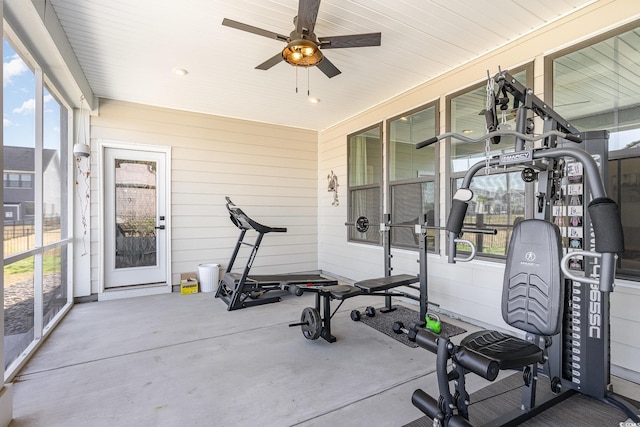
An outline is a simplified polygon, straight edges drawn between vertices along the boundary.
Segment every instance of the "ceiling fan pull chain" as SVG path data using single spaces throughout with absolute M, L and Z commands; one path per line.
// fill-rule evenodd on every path
M 296 67 L 294 67 L 295 71 L 295 76 L 296 76 L 295 80 L 296 84 L 295 83 L 296 89 L 296 95 L 298 92 L 298 68 Z
M 307 94 L 308 98 L 310 95 L 310 76 L 309 67 L 306 67 L 307 71 L 307 83 L 308 87 Z

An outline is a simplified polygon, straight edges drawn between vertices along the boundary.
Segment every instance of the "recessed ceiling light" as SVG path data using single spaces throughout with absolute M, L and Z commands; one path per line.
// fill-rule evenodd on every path
M 188 74 L 188 72 L 186 69 L 182 68 L 175 68 L 173 71 L 176 75 L 183 76 Z
M 310 103 L 314 103 L 314 104 L 319 102 L 320 100 L 318 98 L 314 97 L 309 97 L 308 100 Z
M 469 129 L 465 129 L 461 132 L 463 132 L 463 134 L 468 134 L 473 133 L 473 130 Z

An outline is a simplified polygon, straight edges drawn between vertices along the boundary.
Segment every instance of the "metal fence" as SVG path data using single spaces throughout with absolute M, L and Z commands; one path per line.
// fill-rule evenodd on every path
M 35 247 L 35 230 L 34 219 L 28 219 L 9 221 L 4 221 L 4 231 L 3 235 L 4 249 L 4 255 L 5 257 L 31 249 Z M 46 219 L 43 224 L 43 240 L 45 244 L 61 239 L 60 217 L 51 217 Z

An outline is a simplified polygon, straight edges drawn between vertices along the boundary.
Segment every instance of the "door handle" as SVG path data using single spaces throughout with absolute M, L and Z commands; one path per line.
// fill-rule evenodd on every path
M 160 226 L 156 226 L 155 229 L 157 229 L 164 230 L 165 229 L 165 225 L 158 225 Z

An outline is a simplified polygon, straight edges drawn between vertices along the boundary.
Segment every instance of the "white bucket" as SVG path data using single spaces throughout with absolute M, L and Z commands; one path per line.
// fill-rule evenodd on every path
M 201 264 L 198 266 L 199 272 L 199 278 L 200 288 L 201 292 L 213 292 L 218 283 L 219 277 L 219 272 L 220 264 L 208 263 L 206 264 Z

